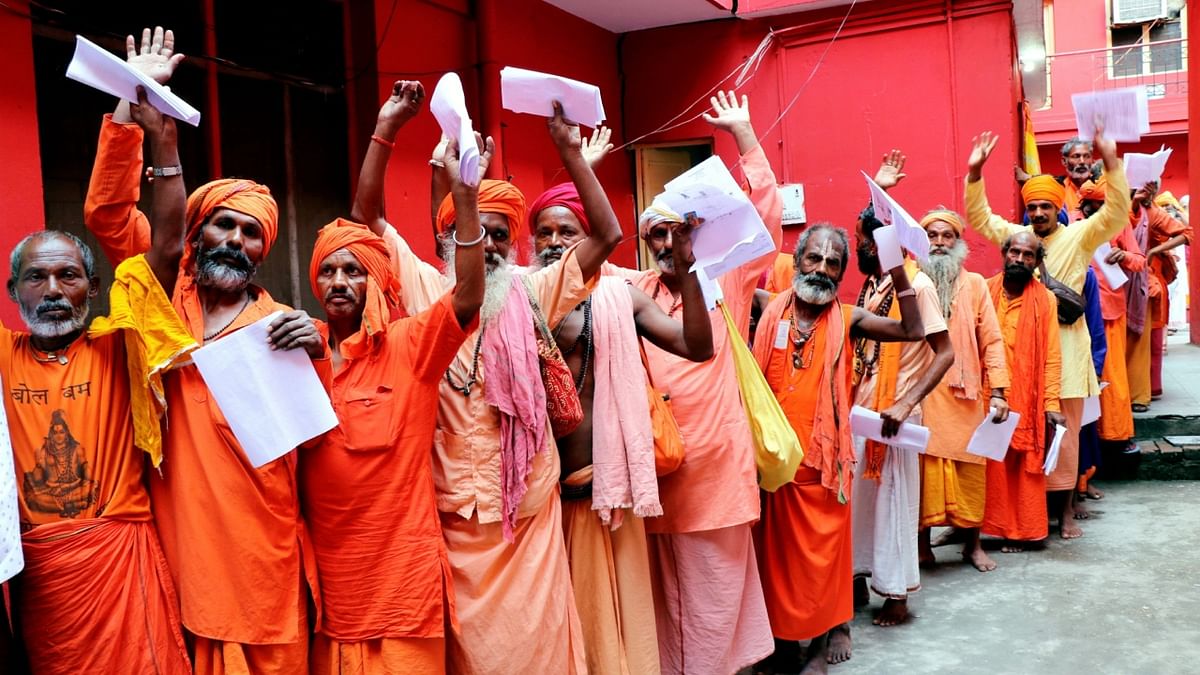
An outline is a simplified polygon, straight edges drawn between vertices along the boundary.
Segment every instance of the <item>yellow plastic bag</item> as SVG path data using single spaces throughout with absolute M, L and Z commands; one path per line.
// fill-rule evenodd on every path
M 736 373 L 744 408 L 755 445 L 755 455 L 760 487 L 764 490 L 772 492 L 793 481 L 804 455 L 803 450 L 794 430 L 784 413 L 751 352 L 736 327 L 729 311 L 723 303 L 719 303 L 725 322 L 732 349 Z

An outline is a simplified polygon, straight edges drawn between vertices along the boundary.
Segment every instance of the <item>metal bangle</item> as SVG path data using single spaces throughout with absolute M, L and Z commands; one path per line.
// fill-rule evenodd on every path
M 428 160 L 429 165 L 439 168 L 445 168 L 446 166 L 445 162 L 441 160 L 435 159 Z
M 916 290 L 912 288 L 908 288 L 897 292 L 897 297 L 908 297 L 916 295 Z
M 471 247 L 480 244 L 487 236 L 487 231 L 481 227 L 481 232 L 478 238 L 469 242 L 462 242 L 457 237 L 457 229 L 452 234 L 452 241 L 456 246 L 465 247 Z

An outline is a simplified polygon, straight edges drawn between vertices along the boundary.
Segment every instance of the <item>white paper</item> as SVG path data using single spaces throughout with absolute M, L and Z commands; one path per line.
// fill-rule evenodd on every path
M 1162 145 L 1161 150 L 1152 154 L 1140 153 L 1125 153 L 1123 161 L 1128 184 L 1133 189 L 1139 189 L 1148 183 L 1159 182 L 1173 150 Z
M 718 156 L 713 156 L 668 182 L 664 187 L 665 192 L 654 198 L 682 216 L 693 212 L 704 221 L 693 233 L 693 252 L 696 259 L 692 269 L 703 269 L 708 279 L 714 280 L 746 263 L 777 251 L 774 241 L 753 204 L 742 190 Z
M 0 583 L 9 580 L 23 569 L 24 563 L 21 541 L 18 493 L 18 488 L 7 418 L 4 408 L 0 405 Z M 0 390 L 5 391 L 0 381 Z
M 904 258 L 899 241 L 899 237 L 896 226 L 890 225 L 875 229 L 872 234 L 876 247 L 881 269 L 885 273 L 903 265 Z
M 693 267 L 693 270 L 696 274 L 708 311 L 714 311 L 717 307 L 717 303 L 724 299 L 722 290 L 718 282 L 709 278 L 702 268 Z
M 777 326 L 774 344 L 774 349 L 786 349 L 790 335 L 791 327 L 791 321 L 780 321 Z
M 863 171 L 862 173 L 869 186 L 875 217 L 885 225 L 895 225 L 900 245 L 922 261 L 928 260 L 930 247 L 927 234 L 917 221 L 881 188 Z
M 133 103 L 138 102 L 136 87 L 140 85 L 145 89 L 148 102 L 158 111 L 197 127 L 201 116 L 199 111 L 150 77 L 131 67 L 124 61 L 83 37 L 77 35 L 75 52 L 66 72 L 68 78 Z
M 333 428 L 338 421 L 328 396 L 306 352 L 302 349 L 272 350 L 267 343 L 267 326 L 278 316 L 277 312 L 192 352 L 192 359 L 251 464 L 257 468 L 277 459 L 301 444 Z
M 1020 418 L 1020 414 L 1011 410 L 1005 422 L 997 423 L 992 422 L 996 409 L 992 407 L 983 421 L 973 434 L 966 449 L 968 453 L 998 461 L 1003 461 Z
M 1111 253 L 1112 249 L 1110 242 L 1104 242 L 1101 246 L 1096 249 L 1093 255 L 1093 260 L 1097 267 L 1103 274 L 1110 288 L 1115 289 L 1119 288 L 1128 281 L 1128 277 L 1118 264 L 1106 262 L 1106 258 Z
M 1148 100 L 1144 86 L 1106 90 L 1073 94 L 1072 99 L 1079 137 L 1089 141 L 1095 134 L 1094 120 L 1098 114 L 1105 128 L 1104 135 L 1111 140 L 1123 142 L 1139 141 L 1142 134 L 1150 132 L 1148 106 Z
M 807 222 L 804 187 L 801 183 L 781 185 L 778 189 L 782 203 L 782 225 L 802 224 Z
M 923 453 L 928 445 L 930 432 L 928 428 L 908 422 L 902 423 L 896 435 L 891 437 L 883 437 L 881 432 L 882 426 L 882 420 L 879 413 L 861 406 L 856 405 L 851 408 L 850 418 L 852 435 L 881 442 L 891 446 L 902 447 Z
M 1098 420 L 1101 415 L 1101 407 L 1098 395 L 1084 398 L 1083 405 L 1083 411 L 1081 419 L 1081 426 L 1085 426 Z
M 1049 447 L 1046 451 L 1043 469 L 1045 475 L 1049 475 L 1054 471 L 1057 466 L 1061 445 L 1067 429 L 1064 425 L 1055 425 L 1055 432 L 1051 443 Z
M 564 118 L 571 122 L 593 128 L 598 127 L 605 118 L 600 89 L 596 86 L 564 77 L 508 66 L 500 71 L 502 107 L 515 113 L 527 113 L 548 117 L 554 116 L 553 102 L 557 101 L 562 105 Z
M 444 137 L 456 139 L 459 153 L 460 178 L 464 185 L 476 186 L 479 182 L 478 170 L 480 156 L 471 121 L 466 106 L 461 80 L 456 73 L 451 72 L 444 74 L 436 86 L 430 100 L 430 110 L 437 121 Z

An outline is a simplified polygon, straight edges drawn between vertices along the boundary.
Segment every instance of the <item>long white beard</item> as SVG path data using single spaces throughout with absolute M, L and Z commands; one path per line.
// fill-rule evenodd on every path
M 485 295 L 480 311 L 481 322 L 486 323 L 497 316 L 503 308 L 511 287 L 513 272 L 516 262 L 516 251 L 512 248 L 507 259 L 503 258 L 496 254 L 487 254 L 485 278 Z M 456 247 L 452 241 L 444 241 L 441 247 L 442 257 L 446 264 L 444 276 L 450 288 L 456 283 L 455 255 Z
M 936 288 L 944 319 L 949 318 L 953 304 L 956 281 L 962 270 L 965 261 L 969 254 L 969 249 L 964 240 L 960 239 L 943 255 L 930 255 L 927 261 L 918 261 L 919 267 L 933 282 Z

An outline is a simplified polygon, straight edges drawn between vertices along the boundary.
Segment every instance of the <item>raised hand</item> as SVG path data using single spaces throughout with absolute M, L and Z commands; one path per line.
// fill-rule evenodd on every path
M 713 114 L 704 113 L 705 121 L 718 128 L 733 132 L 736 127 L 750 124 L 750 116 L 748 104 L 748 97 L 744 94 L 739 104 L 736 94 L 732 91 L 727 92 L 718 91 L 717 95 L 710 98 Z
M 899 149 L 894 149 L 884 154 L 880 166 L 875 175 L 874 182 L 882 189 L 887 190 L 895 186 L 906 177 L 903 168 L 906 162 L 906 157 Z
M 399 80 L 393 84 L 392 94 L 382 105 L 377 118 L 376 134 L 388 140 L 392 140 L 399 129 L 419 113 L 425 96 L 423 85 L 419 81 Z
M 699 218 L 693 211 L 684 215 L 684 222 L 678 223 L 670 223 L 672 242 L 672 250 L 677 262 L 683 262 L 689 265 L 695 261 L 692 249 L 692 237 L 695 230 L 704 222 L 704 218 Z M 687 267 L 681 268 L 676 267 L 686 272 Z
M 176 130 L 174 119 L 163 114 L 147 102 L 146 92 L 143 87 L 137 86 L 138 104 L 130 104 L 130 116 L 144 131 L 147 136 L 153 139 L 175 138 Z M 148 166 L 147 171 L 151 171 Z
M 548 120 L 548 129 L 551 137 L 561 156 L 577 153 L 581 153 L 582 149 L 581 133 L 578 125 L 568 122 L 564 117 L 561 103 L 554 101 L 554 116 Z
M 979 180 L 983 166 L 995 148 L 999 137 L 986 130 L 978 136 L 972 139 L 973 146 L 968 161 L 968 177 L 971 182 Z
M 590 137 L 582 137 L 581 142 L 581 151 L 587 164 L 594 169 L 615 146 L 610 142 L 612 130 L 602 124 L 594 130 Z
M 152 30 L 145 27 L 141 33 L 140 50 L 132 34 L 126 37 L 127 64 L 153 79 L 160 84 L 165 84 L 171 77 L 178 66 L 185 58 L 184 54 L 174 52 L 174 38 L 173 31 L 164 29 L 158 25 Z
M 463 183 L 461 176 L 460 153 L 456 139 L 449 139 L 444 137 L 435 149 L 432 164 L 453 193 L 464 190 L 477 191 L 480 182 L 486 174 L 495 150 L 495 146 L 492 137 L 487 137 L 485 141 L 477 131 L 474 136 L 480 153 L 477 179 L 474 186 Z
M 1027 172 L 1019 165 L 1014 165 L 1014 177 L 1017 183 L 1022 184 L 1032 178 L 1032 175 Z

